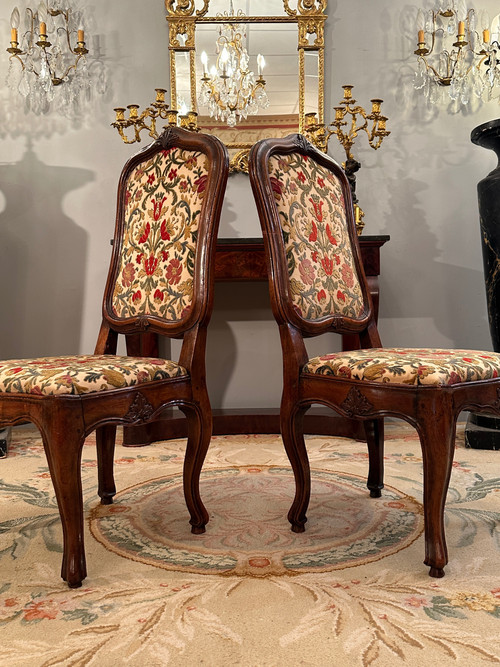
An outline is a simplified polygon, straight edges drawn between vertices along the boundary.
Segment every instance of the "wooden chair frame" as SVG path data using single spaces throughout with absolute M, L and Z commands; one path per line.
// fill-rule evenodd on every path
M 370 295 L 361 259 L 355 226 L 351 192 L 343 170 L 330 158 L 317 150 L 300 135 L 291 135 L 284 139 L 270 139 L 259 142 L 252 148 L 249 161 L 249 173 L 262 227 L 267 262 L 272 310 L 279 327 L 283 357 L 283 390 L 280 414 L 281 435 L 294 473 L 296 488 L 295 497 L 288 516 L 294 532 L 304 531 L 310 494 L 310 471 L 303 431 L 303 416 L 312 404 L 321 404 L 348 418 L 363 420 L 369 449 L 368 487 L 372 496 L 379 496 L 383 487 L 383 418 L 389 416 L 404 419 L 418 431 L 423 457 L 423 500 L 425 524 L 425 564 L 430 567 L 429 576 L 442 577 L 448 558 L 444 526 L 444 508 L 452 467 L 457 417 L 464 410 L 500 413 L 500 379 L 476 381 L 446 386 L 417 386 L 376 382 L 302 373 L 302 369 L 308 360 L 304 338 L 332 332 L 342 334 L 357 334 L 361 348 L 382 348 L 376 324 Z M 365 310 L 357 320 L 335 314 L 314 321 L 303 319 L 292 306 L 288 268 L 280 221 L 268 170 L 269 160 L 274 154 L 288 155 L 293 153 L 304 155 L 331 171 L 340 181 L 345 202 L 348 231 L 353 253 L 355 269 L 361 283 Z
M 112 256 L 103 302 L 103 318 L 95 350 L 95 355 L 116 354 L 118 334 L 128 335 L 146 332 L 183 340 L 178 363 L 188 371 L 188 375 L 108 391 L 76 395 L 41 396 L 30 394 L 0 393 L 0 423 L 12 425 L 28 421 L 33 423 L 40 429 L 61 516 L 64 543 L 61 575 L 70 587 L 78 587 L 86 576 L 81 468 L 82 447 L 87 436 L 96 429 L 98 472 L 98 491 L 102 504 L 110 504 L 116 492 L 113 473 L 116 425 L 138 425 L 159 419 L 166 407 L 176 406 L 187 416 L 188 436 L 183 473 L 184 491 L 193 533 L 203 533 L 209 517 L 200 497 L 199 476 L 212 434 L 212 415 L 205 379 L 205 354 L 207 326 L 212 312 L 216 237 L 228 172 L 228 154 L 222 143 L 214 137 L 169 127 L 159 139 L 131 158 L 124 167 L 118 187 L 117 214 Z M 209 173 L 199 221 L 192 306 L 188 315 L 176 321 L 168 321 L 155 316 L 143 315 L 138 317 L 116 318 L 112 306 L 113 289 L 116 282 L 123 239 L 126 189 L 127 179 L 136 166 L 162 151 L 173 147 L 205 153 L 209 163 Z

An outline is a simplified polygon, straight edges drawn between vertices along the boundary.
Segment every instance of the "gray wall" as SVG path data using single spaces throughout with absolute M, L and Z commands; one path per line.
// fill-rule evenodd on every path
M 445 107 L 429 109 L 410 86 L 414 31 L 409 20 L 417 6 L 386 0 L 330 0 L 327 27 L 326 109 L 331 120 L 331 108 L 342 98 L 341 84 L 352 83 L 356 99 L 366 107 L 372 97 L 382 97 L 392 134 L 375 153 L 362 136 L 354 151 L 363 164 L 358 177 L 358 194 L 366 215 L 366 234 L 390 234 L 392 240 L 382 251 L 380 329 L 385 345 L 466 347 L 492 349 L 487 324 L 475 183 L 496 165 L 494 154 L 471 145 L 469 137 L 474 126 L 500 116 L 496 101 L 452 115 Z M 155 87 L 168 86 L 168 39 L 163 0 L 107 0 L 92 5 L 94 25 L 91 47 L 99 50 L 109 71 L 110 87 L 106 95 L 97 99 L 86 118 L 73 123 L 54 114 L 39 119 L 23 113 L 2 83 L 0 98 L 0 226 L 1 230 L 0 261 L 3 324 L 0 330 L 0 350 L 4 358 L 93 351 L 100 320 L 101 297 L 110 255 L 109 239 L 113 234 L 116 184 L 123 163 L 138 148 L 124 145 L 111 125 L 114 107 L 136 102 L 144 107 L 153 100 Z M 264 284 L 219 284 L 216 289 L 215 310 L 209 337 L 208 374 L 213 407 L 278 406 L 281 378 L 279 342 Z M 260 232 L 247 177 L 240 174 L 230 178 L 220 236 L 258 236 Z M 11 0 L 0 0 L 0 33 L 8 46 Z M 344 153 L 333 137 L 329 152 L 341 162 Z M 493 0 L 483 0 L 482 6 L 493 16 L 498 3 Z M 7 53 L 0 63 L 0 81 L 5 80 Z M 328 347 L 337 346 L 335 339 L 326 342 Z

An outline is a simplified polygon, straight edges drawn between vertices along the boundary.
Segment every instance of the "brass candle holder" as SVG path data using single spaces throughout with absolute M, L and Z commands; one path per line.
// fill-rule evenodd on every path
M 124 143 L 131 144 L 142 141 L 140 134 L 143 130 L 147 130 L 150 137 L 154 139 L 158 138 L 159 134 L 157 127 L 157 121 L 158 119 L 167 121 L 167 126 L 177 126 L 178 124 L 182 127 L 194 131 L 198 131 L 197 120 L 197 112 L 189 111 L 186 115 L 179 116 L 178 111 L 174 109 L 169 109 L 169 105 L 165 101 L 166 90 L 162 88 L 156 88 L 156 100 L 143 111 L 139 114 L 139 105 L 135 104 L 131 104 L 126 107 L 119 107 L 114 109 L 116 116 L 115 120 L 112 124 L 118 131 Z M 132 135 L 127 135 L 128 128 L 132 128 Z M 126 118 L 127 108 L 129 113 Z
M 352 153 L 352 148 L 359 133 L 364 132 L 367 136 L 369 144 L 375 151 L 381 146 L 382 142 L 390 133 L 386 128 L 388 118 L 381 113 L 381 107 L 383 100 L 376 98 L 371 100 L 372 107 L 370 114 L 352 98 L 353 85 L 343 85 L 344 97 L 340 102 L 338 106 L 334 107 L 335 117 L 331 124 L 327 126 L 318 123 L 315 113 L 306 114 L 306 121 L 304 131 L 305 136 L 326 153 L 329 139 L 335 134 L 346 152 L 346 161 L 342 164 L 350 184 L 354 203 L 356 224 L 358 235 L 361 235 L 365 223 L 363 222 L 364 214 L 359 205 L 356 193 L 356 172 L 361 168 L 361 163 L 355 159 Z

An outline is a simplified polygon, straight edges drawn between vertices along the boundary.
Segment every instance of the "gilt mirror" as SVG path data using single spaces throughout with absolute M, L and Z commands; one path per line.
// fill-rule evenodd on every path
M 304 130 L 307 115 L 314 114 L 319 123 L 324 123 L 324 28 L 327 0 L 165 0 L 169 33 L 170 73 L 170 107 L 182 116 L 197 114 L 196 121 L 200 130 L 217 135 L 229 148 L 232 171 L 248 171 L 248 151 L 256 140 L 266 137 L 277 137 Z M 226 45 L 236 44 L 238 60 L 228 55 Z M 228 83 L 234 86 L 227 95 Z M 233 84 L 239 72 L 239 84 Z

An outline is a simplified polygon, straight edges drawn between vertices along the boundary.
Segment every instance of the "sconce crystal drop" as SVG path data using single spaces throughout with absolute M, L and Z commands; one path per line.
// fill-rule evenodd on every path
M 11 37 L 10 46 L 7 50 L 10 55 L 10 63 L 6 82 L 9 88 L 20 93 L 26 100 L 28 108 L 36 114 L 45 113 L 54 105 L 62 113 L 71 117 L 75 108 L 90 91 L 92 83 L 87 58 L 88 50 L 85 43 L 84 20 L 83 10 L 72 9 L 67 0 L 51 0 L 48 5 L 42 0 L 36 9 L 27 7 L 22 18 L 19 9 L 15 7 L 11 15 Z M 97 93 L 103 93 L 106 85 L 102 68 L 97 73 L 95 84 Z
M 466 0 L 440 0 L 436 8 L 418 12 L 416 29 L 417 35 L 417 48 L 414 53 L 417 57 L 417 65 L 413 81 L 414 88 L 423 92 L 431 103 L 437 103 L 446 89 L 450 99 L 459 106 L 468 104 L 474 97 L 486 101 L 500 97 L 500 61 L 497 57 L 500 50 L 498 30 L 498 20 L 493 32 L 487 11 L 482 11 L 479 15 L 474 8 L 467 8 Z

